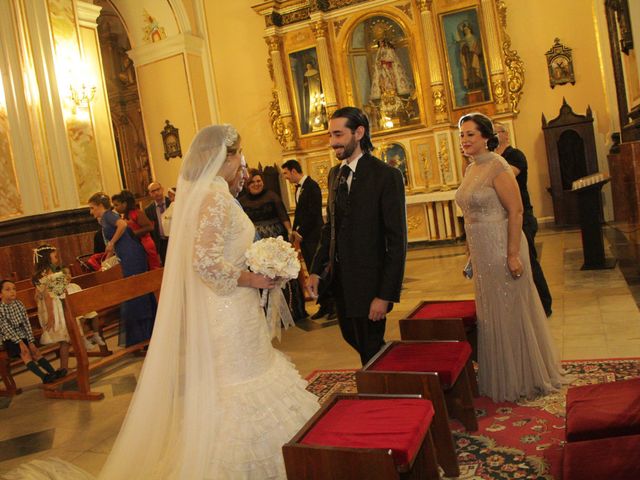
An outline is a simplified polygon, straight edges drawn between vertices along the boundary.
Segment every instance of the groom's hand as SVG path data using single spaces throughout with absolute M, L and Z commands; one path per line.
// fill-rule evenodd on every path
M 320 279 L 320 277 L 316 274 L 311 274 L 308 278 L 306 283 L 306 287 L 309 294 L 312 298 L 317 298 L 318 296 L 318 287 Z
M 375 297 L 372 301 L 370 305 L 370 309 L 368 318 L 373 321 L 379 321 L 385 318 L 388 310 L 389 301 L 385 300 Z

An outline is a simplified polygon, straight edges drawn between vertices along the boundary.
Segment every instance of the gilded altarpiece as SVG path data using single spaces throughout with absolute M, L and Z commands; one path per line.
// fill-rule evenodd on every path
M 518 105 L 524 84 L 524 68 L 507 32 L 507 11 L 503 0 L 422 0 L 400 1 L 378 0 L 266 0 L 252 8 L 265 19 L 265 39 L 269 47 L 268 65 L 273 84 L 270 118 L 275 136 L 283 148 L 281 160 L 298 159 L 306 172 L 319 182 L 326 200 L 327 172 L 337 161 L 328 146 L 327 124 L 331 114 L 341 106 L 354 105 L 364 110 L 369 116 L 376 156 L 401 171 L 406 184 L 409 241 L 430 241 L 458 238 L 462 232 L 454 195 L 462 177 L 463 162 L 458 141 L 457 120 L 466 113 L 478 111 L 509 124 L 518 113 Z M 285 189 L 289 206 L 293 208 L 293 188 Z

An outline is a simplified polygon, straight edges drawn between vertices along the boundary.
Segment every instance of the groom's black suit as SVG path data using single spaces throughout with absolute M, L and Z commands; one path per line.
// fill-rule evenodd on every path
M 339 176 L 340 165 L 334 166 L 329 173 L 329 197 L 327 207 L 327 222 L 323 228 L 320 243 L 314 259 L 311 272 L 321 276 L 328 276 L 330 285 L 335 297 L 341 330 L 345 340 L 359 352 L 363 366 L 384 344 L 385 319 L 375 322 L 368 319 L 371 302 L 375 297 L 392 302 L 399 302 L 405 264 L 407 241 L 406 214 L 404 184 L 401 172 L 366 152 L 358 161 L 355 173 L 353 173 L 346 208 L 336 207 L 336 198 L 340 181 Z

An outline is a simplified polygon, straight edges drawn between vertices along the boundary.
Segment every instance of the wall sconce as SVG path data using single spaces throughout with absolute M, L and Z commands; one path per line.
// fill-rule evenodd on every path
M 69 85 L 69 97 L 76 107 L 85 108 L 89 108 L 90 104 L 94 100 L 96 92 L 96 85 L 88 85 L 83 82 L 78 85 L 73 83 Z

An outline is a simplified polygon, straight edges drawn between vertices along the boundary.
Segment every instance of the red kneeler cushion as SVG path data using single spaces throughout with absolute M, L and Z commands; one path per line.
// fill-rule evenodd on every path
M 563 480 L 640 480 L 640 435 L 630 435 L 622 437 L 615 437 L 584 441 L 567 443 L 564 450 L 563 469 Z
M 567 393 L 566 410 L 566 438 L 570 442 L 625 435 L 640 434 L 640 377 L 611 383 L 583 386 L 570 388 Z
M 358 448 L 374 448 L 391 449 L 393 458 L 397 467 L 409 464 L 419 451 L 434 414 L 432 403 L 424 399 L 382 399 L 378 400 L 366 399 L 343 399 L 337 401 L 325 415 L 320 418 L 300 442 L 307 445 Z
M 454 384 L 468 360 L 472 350 L 468 342 L 447 341 L 439 342 L 425 342 L 418 342 L 394 343 L 389 351 L 385 354 L 367 370 L 372 371 L 426 372 L 438 372 L 441 385 L 450 386 Z
M 426 302 L 413 313 L 409 318 L 414 319 L 433 319 L 456 318 L 461 318 L 465 327 L 471 327 L 475 325 L 477 321 L 475 300 L 469 300 L 467 301 Z

